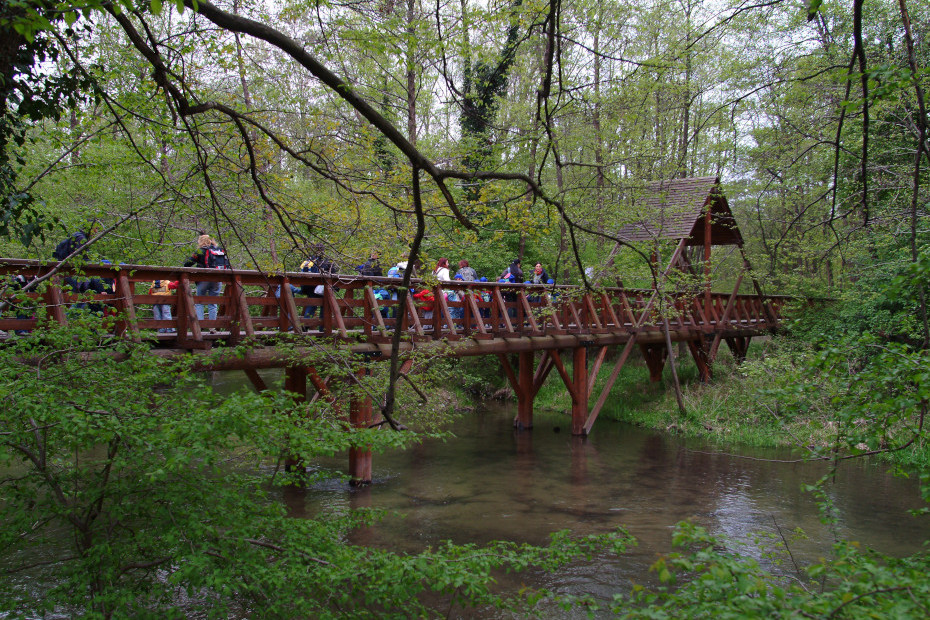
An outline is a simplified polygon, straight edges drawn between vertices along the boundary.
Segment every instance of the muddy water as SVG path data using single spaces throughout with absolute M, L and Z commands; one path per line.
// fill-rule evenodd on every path
M 801 485 L 813 483 L 827 471 L 823 464 L 774 462 L 766 459 L 792 459 L 788 452 L 730 449 L 740 455 L 726 454 L 717 448 L 601 419 L 588 439 L 573 438 L 566 431 L 568 419 L 561 414 L 536 415 L 534 430 L 516 433 L 511 427 L 515 407 L 489 406 L 465 416 L 453 425 L 454 439 L 427 442 L 411 450 L 375 455 L 373 487 L 355 491 L 336 478 L 302 491 L 286 491 L 282 496 L 296 516 L 315 516 L 369 505 L 389 511 L 382 523 L 357 534 L 358 542 L 412 552 L 447 538 L 459 544 L 500 539 L 543 544 L 550 532 L 567 528 L 578 534 L 604 532 L 623 525 L 639 540 L 639 546 L 621 558 L 572 567 L 556 574 L 532 576 L 537 585 L 574 593 L 588 593 L 607 598 L 632 584 L 652 581 L 647 570 L 658 554 L 670 550 L 673 524 L 688 518 L 732 539 L 732 547 L 768 563 L 751 540 L 753 533 L 790 536 L 790 531 L 800 527 L 809 538 L 791 543 L 799 563 L 810 562 L 828 553 L 834 534 L 820 522 L 818 506 Z M 844 464 L 828 490 L 839 517 L 838 535 L 890 554 L 901 555 L 916 551 L 930 535 L 930 522 L 911 517 L 906 510 L 920 506 L 915 481 L 890 476 L 881 465 L 858 463 Z M 345 458 L 316 462 L 313 467 L 339 474 L 345 472 Z M 777 570 L 791 571 L 788 562 Z

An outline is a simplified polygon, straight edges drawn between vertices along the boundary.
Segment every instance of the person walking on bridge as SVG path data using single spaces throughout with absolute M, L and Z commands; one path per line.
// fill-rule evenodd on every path
M 474 268 L 470 267 L 469 263 L 466 259 L 459 260 L 459 269 L 456 274 L 456 276 L 461 276 L 461 279 L 465 281 L 475 281 L 479 278 Z
M 211 269 L 229 269 L 229 262 L 225 252 L 221 249 L 213 238 L 206 234 L 201 234 L 197 239 L 198 250 L 184 262 L 184 266 Z M 219 296 L 222 292 L 222 283 L 217 281 L 197 281 L 196 286 L 196 296 Z M 210 321 L 216 321 L 218 312 L 218 304 L 208 304 L 208 317 Z M 195 304 L 195 309 L 198 321 L 204 320 L 203 304 Z M 215 331 L 212 327 L 211 333 Z
M 437 262 L 436 266 L 433 273 L 436 276 L 438 280 L 447 281 L 451 280 L 448 259 L 444 258 L 440 258 Z

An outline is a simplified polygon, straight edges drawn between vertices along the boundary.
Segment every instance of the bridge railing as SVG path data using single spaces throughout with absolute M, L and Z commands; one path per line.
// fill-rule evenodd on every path
M 670 329 L 702 333 L 769 330 L 777 326 L 787 297 L 712 293 L 708 298 L 703 291 L 678 291 L 661 296 L 651 289 L 608 288 L 592 292 L 576 286 L 564 286 L 451 281 L 437 284 L 415 279 L 411 284 L 411 293 L 401 307 L 398 279 L 323 275 L 292 272 L 274 274 L 241 270 L 218 270 L 130 265 L 83 265 L 79 270 L 66 266 L 18 303 L 11 303 L 16 287 L 12 279 L 17 274 L 29 279 L 46 275 L 58 264 L 0 258 L 0 295 L 7 300 L 0 312 L 0 331 L 28 331 L 42 328 L 42 321 L 65 323 L 82 311 L 114 315 L 113 334 L 139 339 L 145 334 L 169 345 L 192 348 L 207 347 L 217 339 L 229 344 L 244 339 L 289 331 L 349 339 L 363 335 L 371 342 L 387 341 L 398 328 L 415 340 L 485 339 L 553 335 L 655 331 L 666 317 Z M 149 295 L 149 289 L 155 279 L 179 282 L 175 295 Z M 218 282 L 223 289 L 219 296 L 198 296 L 193 289 L 196 282 Z M 77 294 L 73 288 L 99 284 L 106 284 L 107 293 Z M 170 307 L 171 319 L 156 320 L 152 312 L 155 305 Z M 208 318 L 210 304 L 218 305 L 215 321 Z M 204 319 L 198 319 L 196 306 L 202 305 Z

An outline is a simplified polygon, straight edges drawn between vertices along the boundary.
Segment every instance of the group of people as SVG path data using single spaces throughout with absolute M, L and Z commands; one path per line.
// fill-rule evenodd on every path
M 521 259 L 517 258 L 498 276 L 497 281 L 502 282 L 536 284 L 550 284 L 554 283 L 541 263 L 536 263 L 533 269 L 527 277 L 523 271 Z M 479 277 L 475 269 L 471 267 L 468 260 L 463 259 L 458 262 L 458 269 L 452 277 L 450 264 L 448 258 L 440 258 L 432 271 L 433 276 L 440 281 L 452 281 L 456 280 L 488 282 L 488 277 Z M 388 271 L 388 277 L 401 277 L 407 266 L 407 261 L 398 263 Z M 377 274 L 360 272 L 364 275 L 381 275 L 379 266 Z M 415 265 L 414 275 L 416 275 L 418 265 Z M 374 259 L 378 255 L 373 254 Z
M 184 261 L 183 266 L 207 269 L 229 269 L 230 263 L 225 250 L 207 233 L 198 236 L 196 251 Z M 537 284 L 552 284 L 553 281 L 541 263 L 536 263 L 528 275 L 523 272 L 521 259 L 517 258 L 494 279 L 498 282 Z M 489 282 L 487 277 L 480 277 L 466 259 L 458 260 L 458 270 L 452 275 L 449 259 L 440 257 L 431 273 L 439 281 Z M 313 247 L 310 257 L 300 264 L 300 272 L 330 275 L 339 273 L 337 264 L 325 256 L 323 246 L 318 244 Z M 66 281 L 73 291 L 83 293 L 87 292 L 101 294 L 115 292 L 113 279 L 94 278 L 84 279 L 69 275 Z M 79 230 L 57 245 L 53 255 L 58 261 L 81 253 L 81 247 L 88 242 L 89 235 Z M 384 277 L 379 252 L 373 251 L 366 262 L 354 268 L 359 274 L 368 277 Z M 424 318 L 431 318 L 435 303 L 434 292 L 429 287 L 413 292 L 413 297 L 424 310 Z M 195 282 L 195 294 L 199 297 L 207 296 L 214 297 L 222 295 L 222 283 L 213 279 Z M 175 295 L 178 288 L 178 281 L 154 280 L 147 294 L 158 297 Z M 324 286 L 307 284 L 300 287 L 292 286 L 291 292 L 312 299 L 324 297 Z M 207 305 L 206 318 L 211 321 L 217 320 L 218 304 L 194 304 L 196 315 L 201 322 L 205 317 L 204 305 Z M 161 321 L 172 321 L 171 304 L 153 304 L 153 319 Z M 409 266 L 407 261 L 400 261 L 388 269 L 387 276 L 401 278 Z M 376 299 L 397 299 L 396 290 L 381 288 L 375 291 Z M 443 290 L 443 295 L 450 301 L 461 301 L 462 293 L 454 289 Z M 305 306 L 303 318 L 315 317 L 318 304 Z M 418 260 L 413 266 L 413 276 L 421 275 L 424 267 Z M 449 311 L 453 318 L 462 318 L 463 308 L 454 308 Z M 173 328 L 159 328 L 159 332 L 171 332 Z M 280 286 L 274 295 L 281 296 Z M 88 304 L 75 304 L 84 309 Z
M 211 236 L 206 234 L 201 234 L 197 241 L 197 250 L 182 263 L 186 267 L 195 267 L 207 269 L 228 269 L 230 265 L 227 254 Z M 179 285 L 178 281 L 162 280 L 154 280 L 147 294 L 154 296 L 168 296 L 175 295 Z M 197 281 L 195 285 L 195 295 L 200 296 L 218 296 L 222 294 L 222 283 L 218 281 Z M 153 304 L 153 320 L 168 321 L 172 320 L 171 304 Z M 218 311 L 218 304 L 207 304 L 207 318 L 212 321 L 217 319 Z M 195 304 L 195 312 L 199 322 L 204 320 L 204 304 Z M 174 332 L 175 328 L 159 328 L 158 333 L 167 333 Z M 215 328 L 211 328 L 210 333 L 215 332 Z

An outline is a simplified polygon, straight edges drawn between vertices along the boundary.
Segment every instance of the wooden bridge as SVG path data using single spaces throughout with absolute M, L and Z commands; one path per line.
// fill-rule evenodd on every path
M 353 371 L 364 375 L 371 363 L 391 358 L 395 333 L 400 330 L 400 353 L 422 350 L 445 356 L 496 355 L 518 399 L 517 429 L 532 428 L 534 397 L 554 368 L 572 397 L 571 428 L 575 435 L 588 435 L 632 349 L 639 347 L 654 382 L 660 380 L 672 343 L 685 342 L 704 380 L 709 380 L 720 345 L 726 343 L 738 360 L 744 359 L 750 339 L 777 329 L 787 297 L 763 295 L 755 281 L 755 294 L 738 294 L 748 263 L 728 294 L 710 291 L 709 272 L 706 284 L 665 291 L 671 271 L 677 269 L 701 276 L 688 256 L 688 247 L 704 247 L 706 266 L 709 262 L 712 233 L 720 227 L 719 239 L 743 247 L 737 231 L 715 205 L 720 201 L 711 192 L 700 205 L 696 222 L 678 242 L 654 289 L 633 289 L 454 281 L 438 283 L 412 279 L 411 290 L 430 289 L 435 301 L 427 307 L 417 303 L 399 279 L 171 267 L 85 264 L 79 267 L 30 260 L 0 259 L 0 273 L 8 284 L 14 275 L 40 279 L 59 269 L 23 301 L 0 312 L 0 329 L 9 332 L 41 330 L 53 322 L 65 326 L 79 307 L 90 306 L 113 315 L 112 336 L 150 343 L 153 355 L 171 356 L 190 352 L 201 356 L 204 370 L 243 370 L 258 390 L 266 389 L 257 369 L 285 367 L 285 389 L 308 398 L 308 381 L 316 393 L 309 398 L 328 397 L 328 382 L 309 364 L 294 363 L 294 356 L 324 346 L 351 350 L 366 361 Z M 358 428 L 379 423 L 370 397 L 350 401 L 347 422 Z M 350 474 L 357 483 L 371 481 L 371 453 L 357 448 L 350 455 Z M 87 282 L 95 278 L 109 286 L 106 293 L 77 295 L 63 283 L 70 275 Z M 594 384 L 611 348 L 621 348 L 604 387 L 591 405 Z M 192 291 L 194 282 L 218 282 L 223 288 L 220 296 L 196 296 Z M 148 295 L 154 280 L 179 282 L 175 295 Z M 195 308 L 212 304 L 219 306 L 216 320 L 199 320 Z M 155 320 L 153 305 L 170 306 L 171 320 Z M 286 356 L 274 345 L 285 338 L 289 343 Z M 293 293 L 302 287 L 316 292 L 308 297 Z M 233 346 L 251 342 L 245 353 Z M 571 370 L 563 360 L 565 352 L 571 357 Z M 409 359 L 401 368 L 402 375 L 410 370 Z

